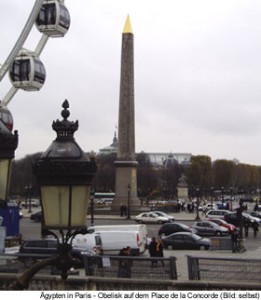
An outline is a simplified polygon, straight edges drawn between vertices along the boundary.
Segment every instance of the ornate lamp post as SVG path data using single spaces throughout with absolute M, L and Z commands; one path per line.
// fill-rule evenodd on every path
M 57 138 L 52 143 L 46 151 L 36 162 L 34 168 L 34 172 L 40 185 L 41 193 L 41 202 L 43 214 L 43 218 L 42 227 L 43 231 L 48 233 L 49 230 L 61 230 L 63 238 L 67 242 L 73 230 L 77 232 L 82 229 L 86 229 L 86 216 L 89 203 L 91 183 L 97 168 L 94 159 L 90 159 L 82 150 L 76 142 L 74 138 L 74 133 L 78 128 L 78 121 L 72 122 L 67 120 L 70 114 L 68 110 L 69 104 L 66 99 L 63 104 L 62 121 L 53 122 L 52 127 L 57 134 Z M 63 230 L 67 230 L 66 236 L 63 235 Z
M 9 189 L 10 174 L 11 166 L 12 159 L 14 158 L 14 154 L 16 149 L 18 145 L 18 132 L 16 131 L 15 130 L 13 134 L 11 131 L 12 126 L 6 126 L 6 125 L 2 119 L 0 119 L 0 206 L 5 206 L 7 201 Z
M 42 223 L 42 231 L 43 235 L 53 235 L 58 240 L 58 253 L 57 257 L 48 258 L 37 263 L 16 279 L 18 283 L 12 289 L 23 289 L 27 287 L 33 275 L 39 271 L 43 266 L 50 265 L 55 265 L 61 272 L 62 279 L 66 279 L 68 270 L 77 263 L 70 254 L 72 248 L 71 242 L 76 234 L 86 232 L 86 217 L 90 194 L 91 183 L 97 169 L 95 161 L 87 156 L 76 142 L 74 138 L 74 133 L 78 128 L 78 121 L 72 122 L 67 120 L 70 114 L 68 110 L 69 104 L 66 99 L 63 104 L 62 121 L 53 122 L 52 127 L 57 134 L 56 138 L 49 147 L 35 163 L 34 168 L 34 174 L 36 175 L 41 191 L 41 205 L 43 214 Z M 57 229 L 61 236 L 60 240 L 58 236 Z

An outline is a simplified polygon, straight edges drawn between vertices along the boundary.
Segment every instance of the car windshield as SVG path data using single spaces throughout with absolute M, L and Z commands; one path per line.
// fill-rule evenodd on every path
M 157 212 L 153 212 L 157 215 L 160 216 L 166 216 L 168 215 L 163 212 L 155 211 Z
M 182 227 L 184 229 L 189 229 L 190 227 L 184 224 L 179 224 L 181 228 Z
M 192 236 L 195 240 L 199 240 L 203 238 L 201 237 L 196 234 L 191 234 L 191 238 Z

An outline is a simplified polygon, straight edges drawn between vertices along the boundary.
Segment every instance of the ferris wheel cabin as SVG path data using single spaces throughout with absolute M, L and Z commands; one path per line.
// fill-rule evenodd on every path
M 11 114 L 7 107 L 6 107 L 2 105 L 1 106 L 1 101 L 0 104 L 0 123 L 1 121 L 3 125 L 4 124 L 7 129 L 11 132 L 13 128 L 13 119 Z
M 43 64 L 38 57 L 36 57 L 30 54 L 22 54 L 18 55 L 12 64 L 9 72 L 9 76 L 12 83 L 13 87 L 23 89 L 29 91 L 35 91 L 41 89 L 45 81 L 46 75 L 45 69 Z
M 70 26 L 70 17 L 69 12 L 63 3 L 62 3 L 58 0 L 47 0 L 45 1 L 44 1 L 39 14 L 36 20 L 36 26 L 40 32 L 45 34 L 49 36 L 57 37 L 65 35 L 68 30 Z

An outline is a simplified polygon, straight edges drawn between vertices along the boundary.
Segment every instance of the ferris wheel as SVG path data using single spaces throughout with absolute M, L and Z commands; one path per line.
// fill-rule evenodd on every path
M 19 89 L 22 89 L 26 91 L 39 91 L 45 82 L 46 74 L 45 68 L 40 59 L 40 55 L 48 41 L 49 37 L 64 37 L 70 26 L 70 17 L 69 12 L 64 3 L 64 0 L 36 0 L 31 12 L 25 25 L 16 43 L 7 58 L 4 64 L 0 65 L 0 83 L 5 75 L 9 72 L 9 78 L 12 86 L 0 102 L 0 121 L 6 126 L 8 130 L 12 131 L 13 123 L 12 115 L 8 109 L 7 106 Z M 39 41 L 34 50 L 23 49 L 23 46 L 34 25 L 35 25 L 41 34 Z

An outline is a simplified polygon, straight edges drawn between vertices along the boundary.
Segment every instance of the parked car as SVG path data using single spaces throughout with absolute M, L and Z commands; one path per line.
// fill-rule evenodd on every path
M 159 230 L 158 233 L 159 236 L 165 236 L 178 232 L 184 232 L 197 233 L 197 230 L 193 229 L 186 225 L 181 223 L 167 223 L 163 225 L 162 225 Z
M 244 211 L 243 214 L 247 215 L 253 218 L 257 223 L 261 223 L 261 219 L 259 215 L 259 217 L 256 215 L 251 214 L 251 212 Z
M 19 209 L 19 219 L 23 218 L 23 213 L 22 209 Z
M 230 212 L 224 216 L 224 220 L 231 224 L 232 224 L 237 227 L 241 226 L 240 225 L 240 219 L 237 212 Z M 243 212 L 242 213 L 242 223 L 243 227 L 246 222 L 248 222 L 251 226 L 255 221 L 255 219 L 250 215 Z
M 261 219 L 261 213 L 258 211 L 253 211 L 251 212 L 246 212 L 249 214 L 254 217 Z
M 225 210 L 219 209 L 217 210 L 210 210 L 206 213 L 206 217 L 209 218 L 219 218 L 224 219 L 224 215 L 228 213 L 230 213 L 230 211 L 229 210 Z
M 217 218 L 211 218 L 207 220 L 215 223 L 220 226 L 224 226 L 222 227 L 227 228 L 230 234 L 234 231 L 236 227 L 232 224 L 227 223 L 225 220 Z
M 209 239 L 207 238 L 203 238 L 196 234 L 188 232 L 177 232 L 179 233 L 174 233 L 169 235 L 162 238 L 162 241 L 164 248 L 168 248 L 170 246 L 174 249 L 192 249 L 196 250 L 198 249 L 202 250 L 206 250 L 210 248 L 211 243 Z
M 217 209 L 217 205 L 214 203 L 208 203 L 204 205 L 202 209 L 204 213 L 206 213 L 210 210 L 216 209 L 215 210 Z
M 32 213 L 30 217 L 30 219 L 36 222 L 41 222 L 42 218 L 42 211 L 37 211 L 39 212 Z
M 34 240 L 30 240 L 24 241 L 21 245 L 19 249 L 19 254 L 21 254 L 21 256 L 19 256 L 19 260 L 24 263 L 26 267 L 29 267 L 39 259 L 41 259 L 53 256 L 58 254 L 58 245 L 57 240 L 53 239 L 38 239 Z M 83 264 L 83 255 L 91 255 L 95 254 L 90 251 L 85 251 L 82 249 L 72 249 L 71 253 L 74 258 L 78 258 L 80 260 L 81 264 L 82 266 Z
M 153 211 L 153 213 L 157 214 L 159 216 L 165 217 L 169 219 L 170 222 L 174 222 L 175 220 L 175 218 L 173 216 L 161 211 Z
M 135 217 L 135 221 L 139 223 L 152 223 L 161 224 L 165 223 L 170 222 L 168 218 L 160 216 L 159 216 L 153 212 L 145 212 L 140 214 Z
M 225 202 L 221 203 L 223 202 L 220 202 L 215 205 L 217 205 L 217 209 L 223 210 L 221 209 L 225 210 L 228 210 L 229 208 L 229 203 Z
M 220 226 L 213 222 L 209 221 L 196 221 L 192 226 L 193 229 L 197 230 L 199 235 L 206 236 L 221 236 L 228 235 L 228 229 L 225 228 Z

